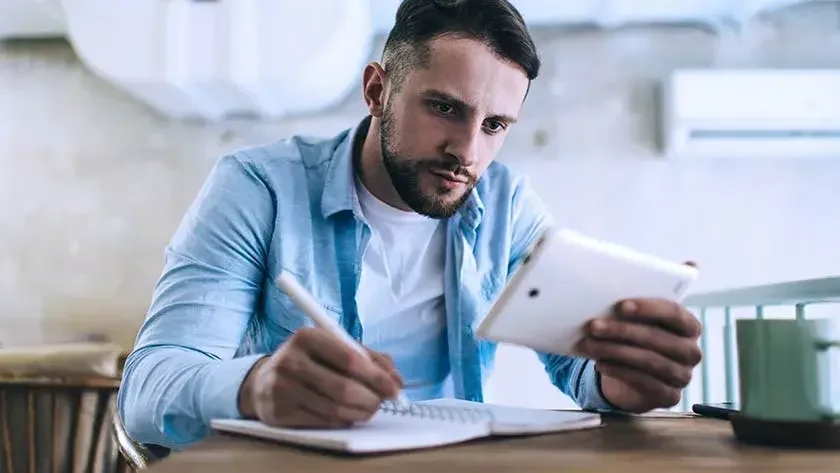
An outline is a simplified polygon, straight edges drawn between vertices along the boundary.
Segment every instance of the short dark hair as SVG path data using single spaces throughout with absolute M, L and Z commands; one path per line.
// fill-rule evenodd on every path
M 408 72 L 417 67 L 426 67 L 430 59 L 429 42 L 443 36 L 449 36 L 480 41 L 501 58 L 512 62 L 521 67 L 530 81 L 538 76 L 541 63 L 535 44 L 520 13 L 508 0 L 403 0 L 398 8 L 394 26 L 391 30 L 384 46 L 382 61 L 385 69 L 392 77 L 393 88 L 398 89 Z

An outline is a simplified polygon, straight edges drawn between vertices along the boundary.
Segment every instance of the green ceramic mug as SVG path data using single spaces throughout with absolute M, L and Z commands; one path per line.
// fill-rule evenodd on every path
M 840 419 L 840 318 L 831 319 L 791 320 L 767 319 L 744 319 L 736 321 L 739 371 L 741 411 L 745 416 L 767 420 L 798 421 L 811 421 Z

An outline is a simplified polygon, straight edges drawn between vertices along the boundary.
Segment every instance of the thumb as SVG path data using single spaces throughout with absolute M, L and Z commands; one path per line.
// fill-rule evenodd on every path
M 396 372 L 396 368 L 390 356 L 384 353 L 375 351 L 366 347 L 365 348 L 373 362 L 379 366 L 387 371 Z

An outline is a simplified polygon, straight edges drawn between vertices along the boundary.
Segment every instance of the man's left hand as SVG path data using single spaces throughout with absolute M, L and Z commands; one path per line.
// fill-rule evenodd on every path
M 614 313 L 591 321 L 584 339 L 579 343 L 578 348 L 582 354 L 596 362 L 596 370 L 600 373 L 602 393 L 607 400 L 616 407 L 627 412 L 639 413 L 658 408 L 672 407 L 680 401 L 682 389 L 691 381 L 694 367 L 702 360 L 702 354 L 697 342 L 701 332 L 701 326 L 698 320 L 680 304 L 672 301 L 653 299 L 631 299 L 618 304 Z

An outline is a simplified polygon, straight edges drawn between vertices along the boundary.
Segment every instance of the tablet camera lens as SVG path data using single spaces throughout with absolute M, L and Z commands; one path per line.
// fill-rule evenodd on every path
M 528 293 L 529 297 L 534 298 L 538 296 L 539 294 L 539 290 L 535 288 L 531 288 Z

